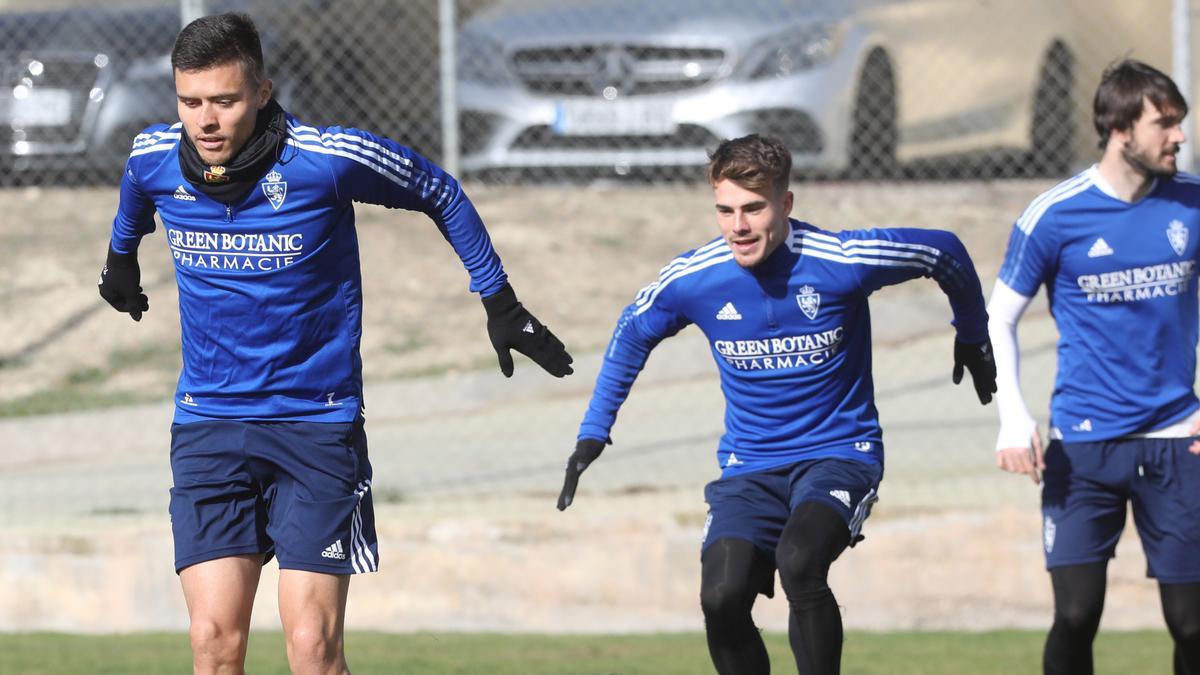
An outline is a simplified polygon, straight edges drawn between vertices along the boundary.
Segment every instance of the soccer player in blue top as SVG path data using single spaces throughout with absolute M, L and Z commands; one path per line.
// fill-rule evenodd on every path
M 233 13 L 197 19 L 179 33 L 172 55 L 180 123 L 152 126 L 136 137 L 125 171 L 99 294 L 137 321 L 148 308 L 137 262 L 138 246 L 160 218 L 175 266 L 179 295 L 183 364 L 172 431 L 171 465 L 174 479 L 170 502 L 176 564 L 189 611 L 195 672 L 239 672 L 243 666 L 252 606 L 263 563 L 274 555 L 280 563 L 279 606 L 292 672 L 347 672 L 342 637 L 349 575 L 377 570 L 378 556 L 371 501 L 371 470 L 363 431 L 361 342 L 362 288 L 352 202 L 360 201 L 427 213 L 460 257 L 486 310 L 488 333 L 506 377 L 513 371 L 510 347 L 529 356 L 556 377 L 571 373 L 570 358 L 561 343 L 518 302 L 478 214 L 454 178 L 411 150 L 388 139 L 357 129 L 309 126 L 285 112 L 272 98 L 257 31 L 248 16 Z
M 883 472 L 883 442 L 873 395 L 868 296 L 878 288 L 920 277 L 933 277 L 949 298 L 956 328 L 953 381 L 960 382 L 964 367 L 971 372 L 980 402 L 988 402 L 994 389 L 995 372 L 988 345 L 987 318 L 979 280 L 960 239 L 946 231 L 890 228 L 831 232 L 790 218 L 794 195 L 788 188 L 792 157 L 777 140 L 753 135 L 724 142 L 712 154 L 708 176 L 714 190 L 720 237 L 673 260 L 619 317 L 567 468 L 558 509 L 571 505 L 580 475 L 605 447 L 620 407 L 654 346 L 692 323 L 708 338 L 726 402 L 725 431 L 716 453 L 722 474 L 704 490 L 709 509 L 702 548 L 701 602 L 711 657 L 719 673 L 766 673 L 770 669 L 764 644 L 752 621 L 751 609 L 758 592 L 771 596 L 777 568 L 790 606 L 789 638 L 800 673 L 837 673 L 841 665 L 842 625 L 838 605 L 827 583 L 828 568 L 844 549 L 859 540 Z
M 1092 643 L 1103 611 L 1107 566 L 1123 529 L 1128 501 L 1148 560 L 1148 576 L 1158 579 L 1164 615 L 1175 642 L 1175 673 L 1200 674 L 1200 448 L 1200 402 L 1193 391 L 1197 341 L 1196 265 L 1200 242 L 1200 178 L 1176 172 L 1176 156 L 1185 137 L 1181 124 L 1188 107 L 1172 80 L 1144 63 L 1125 59 L 1105 70 L 1094 98 L 1094 123 L 1103 153 L 1099 163 L 1036 198 L 1016 222 L 989 307 L 991 334 L 999 376 L 997 397 L 1001 426 L 997 447 L 998 467 L 1042 481 L 1043 543 L 1054 594 L 1055 615 L 1043 654 L 1045 673 L 1092 673 Z M 1041 285 L 1045 286 L 1059 334 L 1058 367 L 1051 405 L 1050 442 L 1046 449 L 1019 391 L 1016 324 Z

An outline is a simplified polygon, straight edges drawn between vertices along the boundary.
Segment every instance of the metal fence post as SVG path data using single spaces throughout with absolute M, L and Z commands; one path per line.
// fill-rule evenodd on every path
M 458 110 L 456 86 L 456 59 L 455 0 L 439 0 L 438 20 L 439 24 L 441 113 L 442 149 L 441 165 L 449 173 L 457 177 L 459 168 Z
M 1191 25 L 1190 0 L 1173 0 L 1172 13 L 1172 61 L 1173 77 L 1185 100 L 1194 105 L 1192 94 L 1193 89 L 1190 62 L 1191 53 L 1190 34 Z M 1195 154 L 1195 140 L 1177 157 L 1177 166 L 1179 170 L 1186 171 L 1190 170 Z M 1196 138 L 1196 115 L 1193 115 L 1189 140 Z
M 180 0 L 181 22 L 181 27 L 185 26 L 196 19 L 206 15 L 205 0 Z

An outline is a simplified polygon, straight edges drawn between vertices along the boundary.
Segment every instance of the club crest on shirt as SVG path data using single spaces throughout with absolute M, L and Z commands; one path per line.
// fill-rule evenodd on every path
M 278 172 L 272 171 L 266 175 L 265 180 L 261 185 L 264 194 L 276 212 L 281 207 L 286 197 L 287 189 L 287 182 L 282 181 L 282 175 Z
M 1181 221 L 1177 219 L 1171 221 L 1166 231 L 1169 242 L 1176 253 L 1181 256 L 1183 255 L 1187 245 L 1189 233 L 1187 229 Z
M 800 288 L 796 298 L 800 308 L 804 315 L 811 320 L 815 318 L 818 312 L 820 303 L 820 296 L 811 285 L 805 285 Z
M 208 170 L 204 171 L 203 175 L 205 182 L 214 184 L 227 183 L 230 179 L 226 172 L 226 167 L 219 165 L 211 165 Z

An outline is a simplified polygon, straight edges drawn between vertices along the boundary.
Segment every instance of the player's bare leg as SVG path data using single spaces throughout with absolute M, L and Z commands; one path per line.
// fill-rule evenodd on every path
M 262 554 L 254 554 L 222 558 L 195 564 L 183 569 L 179 574 L 189 614 L 190 624 L 189 633 L 193 656 L 193 670 L 199 675 L 243 674 L 252 608 L 263 562 Z
M 285 635 L 288 660 L 292 672 L 298 675 L 340 675 L 349 673 L 344 654 L 344 622 L 350 576 L 326 574 L 290 569 L 280 571 L 279 592 L 279 609 Z

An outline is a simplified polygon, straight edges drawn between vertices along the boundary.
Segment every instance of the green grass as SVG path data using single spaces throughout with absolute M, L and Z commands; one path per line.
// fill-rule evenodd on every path
M 179 344 L 166 345 L 151 345 L 118 350 L 108 353 L 104 367 L 79 367 L 67 373 L 61 381 L 22 397 L 0 402 L 0 418 L 89 410 L 162 400 L 170 396 L 174 386 L 174 377 L 164 378 L 163 385 L 152 390 L 124 391 L 104 391 L 103 386 L 118 372 L 137 369 L 176 374 L 180 366 Z
M 0 403 L 0 418 L 80 411 L 112 407 L 156 400 L 160 400 L 163 396 L 138 395 L 126 392 L 116 392 L 110 393 L 94 391 L 91 387 L 85 384 L 68 384 L 63 386 L 39 391 L 29 395 Z
M 395 339 L 385 342 L 383 348 L 386 352 L 399 355 L 409 353 L 424 348 L 432 343 L 432 339 L 421 328 L 411 328 L 400 332 L 399 339 Z
M 354 632 L 346 637 L 350 666 L 357 673 L 486 674 L 623 674 L 686 675 L 712 672 L 703 635 L 697 633 L 624 636 L 558 636 L 439 633 L 398 634 Z M 982 633 L 932 632 L 848 633 L 845 644 L 842 673 L 904 675 L 1039 673 L 1043 631 L 1002 631 Z M 92 636 L 37 633 L 33 634 L 0 634 L 0 672 L 7 675 L 97 673 L 177 673 L 190 671 L 190 655 L 186 635 L 160 633 Z M 1169 673 L 1171 644 L 1165 631 L 1102 632 L 1095 645 L 1097 675 Z M 281 634 L 263 632 L 252 634 L 246 670 L 252 673 L 288 673 Z M 766 639 L 776 674 L 794 672 L 785 635 L 767 634 Z
M 181 347 L 179 343 L 173 342 L 168 344 L 156 344 L 115 350 L 108 355 L 107 360 L 108 369 L 115 371 L 131 368 L 146 368 L 171 372 L 178 371 L 182 364 Z

